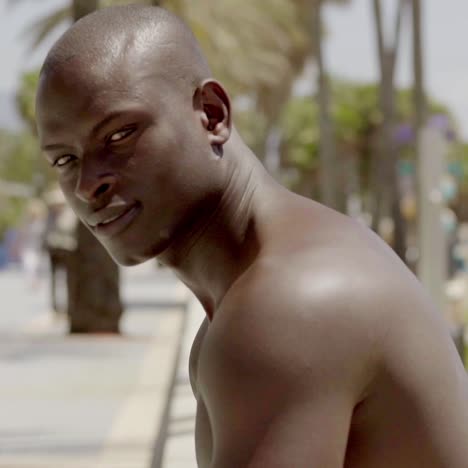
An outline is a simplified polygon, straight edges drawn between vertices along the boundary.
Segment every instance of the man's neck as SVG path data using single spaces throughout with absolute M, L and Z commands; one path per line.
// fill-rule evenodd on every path
M 273 193 L 276 185 L 248 149 L 241 154 L 232 151 L 225 154 L 223 158 L 231 158 L 227 163 L 228 175 L 222 195 L 207 211 L 188 232 L 161 256 L 160 260 L 175 271 L 176 275 L 192 290 L 202 304 L 210 320 L 227 292 L 236 279 L 247 269 L 257 256 L 262 240 L 262 236 L 258 228 L 258 222 L 269 193 Z

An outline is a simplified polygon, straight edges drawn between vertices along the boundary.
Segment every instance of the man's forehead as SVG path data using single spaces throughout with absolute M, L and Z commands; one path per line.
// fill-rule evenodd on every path
M 41 143 L 44 143 L 43 137 L 55 139 L 57 135 L 71 133 L 75 135 L 85 134 L 97 123 L 111 114 L 119 112 L 123 114 L 129 109 L 145 107 L 148 112 L 148 103 L 141 100 L 135 87 L 127 85 L 122 81 L 112 81 L 108 80 L 98 81 L 94 80 L 90 83 L 85 81 L 75 86 L 71 83 L 62 84 L 61 79 L 56 77 L 44 84 L 38 99 L 37 113 L 39 133 L 41 137 Z
M 47 68 L 41 77 L 39 93 L 39 98 L 53 99 L 55 95 L 61 97 L 69 95 L 79 99 L 104 99 L 116 95 L 133 95 L 141 97 L 162 86 L 166 83 L 171 83 L 171 79 L 167 75 L 167 63 L 163 54 L 151 53 L 147 50 L 143 51 L 134 41 L 127 40 L 124 47 L 121 43 L 120 52 L 114 49 L 112 53 L 106 54 L 110 47 L 105 47 L 101 50 L 87 53 L 73 54 L 66 57 L 57 64 Z
M 70 92 L 87 94 L 105 88 L 122 87 L 122 83 L 125 78 L 125 67 L 118 67 L 117 63 L 104 60 L 100 61 L 90 57 L 74 54 L 48 68 L 41 74 L 40 87 L 40 92 L 47 95 L 56 92 Z

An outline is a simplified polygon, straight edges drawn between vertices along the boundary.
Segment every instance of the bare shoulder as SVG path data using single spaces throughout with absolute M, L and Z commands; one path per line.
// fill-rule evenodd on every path
M 317 248 L 306 248 L 284 256 L 273 256 L 261 259 L 244 274 L 226 296 L 220 310 L 218 322 L 213 328 L 222 339 L 222 347 L 235 349 L 239 360 L 243 355 L 250 362 L 255 358 L 288 374 L 296 372 L 315 380 L 348 382 L 357 399 L 364 396 L 377 373 L 384 367 L 408 359 L 408 355 L 417 356 L 416 349 L 432 346 L 430 342 L 436 342 L 439 349 L 438 358 L 441 362 L 455 359 L 446 325 L 412 273 L 384 246 L 370 240 L 353 244 L 331 245 L 325 243 Z M 405 369 L 400 365 L 399 372 L 415 373 L 413 368 Z
M 358 264 L 348 260 L 332 261 L 329 255 L 342 257 L 341 252 L 312 253 L 307 251 L 285 257 L 273 257 L 260 260 L 236 283 L 226 296 L 213 324 L 213 335 L 218 335 L 223 348 L 228 351 L 235 350 L 237 358 L 245 357 L 248 362 L 278 369 L 285 373 L 285 378 L 294 378 L 294 373 L 312 381 L 350 383 L 350 389 L 358 400 L 362 397 L 378 363 L 378 350 L 390 324 L 392 308 L 391 299 L 400 293 L 398 281 L 385 281 L 379 268 L 383 266 L 384 260 L 368 259 L 366 267 L 362 267 L 362 253 Z

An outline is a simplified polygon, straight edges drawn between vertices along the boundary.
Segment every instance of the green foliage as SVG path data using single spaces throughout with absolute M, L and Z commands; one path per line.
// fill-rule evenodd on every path
M 28 184 L 32 184 L 35 179 L 35 175 L 39 165 L 39 150 L 36 138 L 29 132 L 26 131 L 20 134 L 16 134 L 0 133 L 0 177 L 8 181 Z
M 382 122 L 382 116 L 379 107 L 379 97 L 377 84 L 364 84 L 342 81 L 335 81 L 332 85 L 332 118 L 334 122 L 338 149 L 340 157 L 352 156 L 357 159 L 364 190 L 367 188 L 369 171 L 374 142 Z M 305 176 L 310 177 L 310 172 L 318 169 L 319 130 L 318 109 L 315 98 L 311 96 L 292 98 L 283 111 L 280 123 L 284 137 L 284 142 L 282 150 L 282 159 L 286 167 L 291 167 L 296 169 Z M 396 126 L 405 125 L 411 130 L 413 99 L 411 90 L 398 90 L 396 97 Z M 430 114 L 445 114 L 453 122 L 449 112 L 443 104 L 431 100 L 429 106 Z M 400 145 L 400 157 L 404 159 L 412 159 L 414 155 L 413 142 Z M 466 170 L 468 175 L 468 156 L 465 160 Z
M 32 190 L 40 190 L 41 187 L 49 183 L 53 180 L 53 174 L 44 159 L 40 157 L 40 151 L 38 145 L 37 138 L 30 131 L 24 131 L 17 134 L 0 130 L 0 183 L 4 182 L 18 184 Z M 17 225 L 21 218 L 25 205 L 26 199 L 0 191 L 0 241 L 6 229 L 9 227 Z
M 284 144 L 283 146 L 285 154 L 283 159 L 300 169 L 313 169 L 317 167 L 318 163 L 318 145 L 319 141 L 318 110 L 316 104 L 311 98 L 297 98 L 291 100 L 286 106 L 281 122 L 283 132 Z
M 34 70 L 22 74 L 17 92 L 16 99 L 17 107 L 22 118 L 33 132 L 35 132 L 35 99 L 39 76 L 39 70 Z
M 336 81 L 332 87 L 332 117 L 335 124 L 337 138 L 339 147 L 355 152 L 361 152 L 369 146 L 369 140 L 379 127 L 382 121 L 378 103 L 378 88 L 376 84 L 363 84 L 341 81 Z M 288 149 L 288 158 L 291 162 L 308 167 L 314 166 L 318 148 L 318 113 L 316 101 L 312 96 L 291 99 L 283 112 L 281 121 Z M 412 117 L 412 90 L 399 90 L 396 97 L 396 124 L 404 124 L 411 125 Z M 446 114 L 453 121 L 447 108 L 441 103 L 433 101 L 430 104 L 430 114 Z
M 238 111 L 234 110 L 234 121 L 237 129 L 245 142 L 256 155 L 261 155 L 264 150 L 263 146 L 267 129 L 267 122 L 265 116 L 254 109 L 245 109 L 247 110 Z
M 332 96 L 333 101 L 332 112 L 332 116 L 335 123 L 338 141 L 347 146 L 352 147 L 357 150 L 362 150 L 362 139 L 367 138 L 370 133 L 381 123 L 382 119 L 378 104 L 377 86 L 373 84 L 358 84 L 343 82 L 338 82 L 333 85 Z
M 0 181 L 27 183 L 31 182 L 33 177 L 32 170 L 32 153 L 30 146 L 34 141 L 31 136 L 18 135 L 4 131 L 0 131 Z M 24 206 L 24 200 L 13 197 L 8 197 L 0 191 L 0 242 L 3 237 L 4 233 L 8 228 L 17 224 L 20 218 L 22 210 Z

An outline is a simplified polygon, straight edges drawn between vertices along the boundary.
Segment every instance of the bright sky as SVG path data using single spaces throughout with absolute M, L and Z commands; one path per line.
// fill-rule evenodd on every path
M 468 2 L 464 0 L 422 0 L 424 25 L 426 86 L 429 94 L 445 103 L 454 112 L 464 138 L 468 140 L 468 54 L 465 49 L 468 38 Z M 329 34 L 327 38 L 327 61 L 329 69 L 336 74 L 353 79 L 376 79 L 377 75 L 375 43 L 371 5 L 372 0 L 351 0 L 351 7 L 328 7 L 326 18 Z M 410 22 L 408 17 L 406 24 L 406 33 L 402 36 L 401 53 L 398 65 L 397 81 L 401 85 L 407 85 L 411 83 L 412 68 Z M 383 0 L 382 4 L 386 6 L 387 24 L 393 24 L 392 15 L 395 11 L 396 0 Z
M 467 22 L 468 18 L 468 2 L 464 0 L 422 0 L 424 10 L 424 24 L 426 71 L 426 82 L 429 93 L 448 105 L 455 114 L 464 137 L 468 140 L 468 82 L 466 82 L 468 67 L 468 55 L 464 48 L 468 38 Z M 375 42 L 371 11 L 371 0 L 352 0 L 349 7 L 328 7 L 326 13 L 327 28 L 326 59 L 331 72 L 340 76 L 358 80 L 371 80 L 377 77 Z M 47 50 L 60 31 L 43 46 L 33 53 L 28 52 L 28 37 L 26 28 L 37 19 L 58 6 L 66 4 L 66 0 L 0 0 L 0 62 L 2 67 L 0 71 L 0 92 L 13 93 L 21 70 L 40 64 Z M 407 33 L 402 42 L 402 52 L 398 66 L 398 82 L 403 85 L 411 82 L 411 42 Z M 396 4 L 395 0 L 384 0 L 386 18 L 389 25 L 392 18 L 392 7 Z

